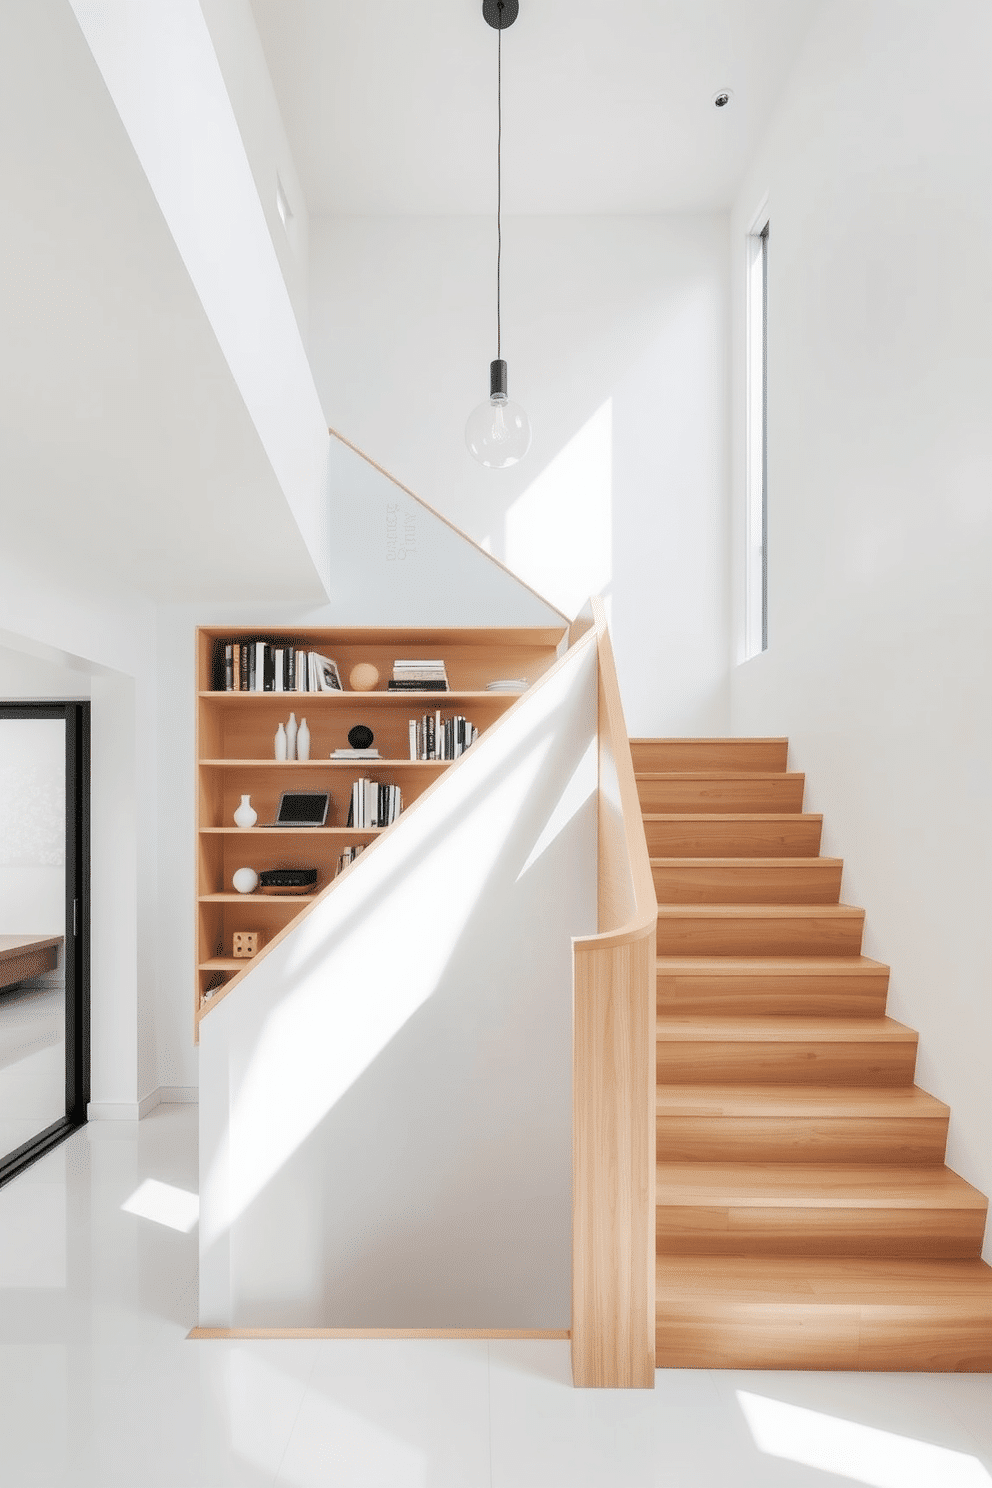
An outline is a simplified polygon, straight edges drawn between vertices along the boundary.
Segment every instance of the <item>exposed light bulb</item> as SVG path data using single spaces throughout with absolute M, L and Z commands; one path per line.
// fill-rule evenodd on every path
M 528 416 L 521 406 L 509 400 L 506 393 L 507 379 L 505 360 L 496 360 L 491 363 L 491 392 L 489 400 L 477 407 L 470 415 L 466 425 L 465 437 L 468 450 L 477 461 L 488 468 L 505 468 L 518 462 L 526 454 L 531 442 L 531 430 Z

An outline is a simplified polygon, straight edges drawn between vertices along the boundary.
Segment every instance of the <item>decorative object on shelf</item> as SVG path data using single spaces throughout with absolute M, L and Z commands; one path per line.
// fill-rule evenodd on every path
M 235 824 L 240 828 L 251 828 L 257 823 L 258 815 L 250 801 L 250 795 L 242 794 L 239 807 L 233 813 Z
M 291 713 L 286 728 L 287 750 L 287 760 L 297 760 L 298 725 L 295 717 L 295 713 Z
M 310 658 L 312 671 L 311 691 L 343 691 L 339 672 L 336 662 L 313 651 Z
M 249 959 L 256 955 L 260 946 L 260 931 L 237 931 L 233 933 L 232 946 L 232 957 L 238 959 Z
M 288 741 L 284 724 L 280 721 L 276 731 L 274 743 L 274 756 L 277 761 L 283 761 L 287 760 L 288 754 Z
M 360 692 L 369 692 L 375 690 L 380 678 L 380 674 L 377 668 L 370 663 L 363 662 L 355 665 L 350 672 L 349 680 L 352 690 Z
M 240 894 L 250 894 L 255 891 L 259 883 L 258 873 L 250 867 L 245 866 L 236 870 L 232 877 L 233 888 Z
M 497 31 L 497 89 L 498 111 L 497 148 L 497 264 L 496 287 L 497 358 L 490 363 L 490 398 L 470 414 L 465 431 L 466 445 L 473 458 L 486 467 L 497 469 L 514 465 L 526 454 L 531 442 L 530 422 L 522 407 L 507 398 L 507 362 L 501 358 L 501 44 L 502 30 L 512 25 L 518 14 L 518 0 L 483 0 L 483 15 L 487 23 Z
M 497 679 L 487 683 L 485 691 L 495 693 L 520 693 L 528 689 L 529 684 L 526 679 L 518 678 L 516 679 Z
M 357 724 L 348 732 L 349 749 L 339 748 L 333 750 L 330 757 L 335 760 L 362 759 L 379 759 L 379 749 L 373 747 L 374 733 L 367 725 Z
M 297 759 L 301 762 L 308 762 L 310 757 L 311 734 L 305 717 L 302 716 L 297 735 Z
M 313 892 L 317 885 L 317 868 L 281 868 L 263 871 L 260 876 L 260 889 L 262 893 L 277 895 L 304 895 Z

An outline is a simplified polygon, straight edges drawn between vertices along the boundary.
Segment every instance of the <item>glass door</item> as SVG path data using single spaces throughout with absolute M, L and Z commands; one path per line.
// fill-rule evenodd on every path
M 0 1183 L 4 1182 L 84 1121 L 88 1095 L 88 772 L 89 707 L 87 703 L 0 703 Z

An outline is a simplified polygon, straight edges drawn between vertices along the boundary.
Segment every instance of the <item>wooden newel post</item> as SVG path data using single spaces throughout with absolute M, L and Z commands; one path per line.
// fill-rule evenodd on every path
M 642 934 L 622 944 L 575 946 L 573 1076 L 573 1258 L 572 1367 L 575 1386 L 653 1388 L 655 1362 L 655 1196 L 654 1109 L 655 1071 L 653 983 L 655 958 L 653 937 Z

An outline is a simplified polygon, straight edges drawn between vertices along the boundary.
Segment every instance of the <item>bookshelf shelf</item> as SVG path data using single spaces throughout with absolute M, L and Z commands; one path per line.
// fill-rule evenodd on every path
M 200 834 L 208 835 L 229 836 L 235 838 L 276 839 L 287 836 L 297 839 L 308 839 L 326 836 L 370 836 L 375 835 L 388 828 L 358 828 L 343 826 L 331 826 L 299 828 L 293 827 L 254 827 L 244 828 L 226 827 L 200 827 Z
M 427 715 L 466 716 L 483 735 L 517 700 L 521 692 L 486 691 L 486 684 L 508 676 L 534 683 L 554 663 L 566 634 L 563 628 L 412 629 L 403 627 L 371 629 L 204 627 L 197 631 L 197 756 L 198 770 L 195 1001 L 196 1021 L 255 960 L 231 956 L 233 933 L 257 930 L 261 939 L 260 954 L 334 883 L 341 857 L 350 846 L 372 851 L 388 828 L 353 828 L 346 825 L 353 783 L 363 777 L 400 787 L 404 809 L 416 801 L 455 761 L 409 759 L 409 722 Z M 225 645 L 247 641 L 318 652 L 336 662 L 343 683 L 358 662 L 372 663 L 385 683 L 397 658 L 443 657 L 451 690 L 299 691 L 218 691 Z M 261 823 L 274 821 L 282 791 L 313 787 L 330 792 L 331 801 L 325 827 L 237 828 L 232 814 L 247 793 Z M 237 894 L 232 887 L 233 873 L 242 866 L 254 869 L 304 867 L 317 869 L 317 890 L 305 895 Z M 275 760 L 274 731 L 291 713 L 306 719 L 312 735 L 309 761 Z M 380 759 L 332 759 L 331 750 L 347 747 L 349 730 L 361 722 L 372 728 Z

